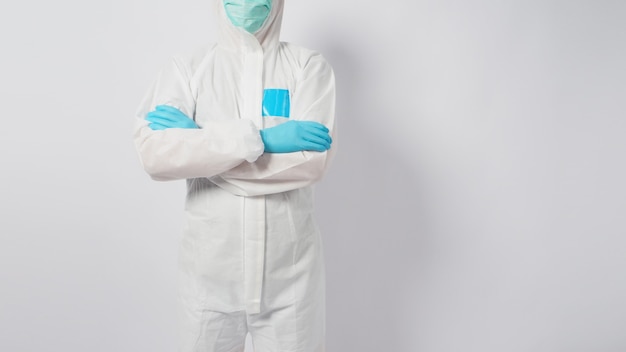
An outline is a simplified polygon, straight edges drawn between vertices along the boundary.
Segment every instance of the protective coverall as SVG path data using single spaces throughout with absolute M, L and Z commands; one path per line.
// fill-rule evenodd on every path
M 279 40 L 284 0 L 272 0 L 272 7 L 267 19 L 258 31 L 252 34 L 231 24 L 221 0 L 214 3 L 219 26 L 217 43 L 203 48 L 189 57 L 176 57 L 163 69 L 140 105 L 137 113 L 134 140 L 143 167 L 154 180 L 186 179 L 187 187 L 184 217 L 184 227 L 179 246 L 180 351 L 226 352 L 243 351 L 246 333 L 250 332 L 256 352 L 324 352 L 325 325 L 324 268 L 321 238 L 313 218 L 312 185 L 323 176 L 336 149 L 335 120 L 335 83 L 331 67 L 320 54 Z M 327 152 L 265 153 L 260 131 L 290 120 L 311 120 L 324 124 L 335 142 Z M 150 129 L 144 117 L 159 104 L 174 106 L 194 120 L 200 129 L 173 128 L 157 131 Z M 263 108 L 274 103 L 263 100 L 280 99 L 282 116 L 272 116 Z M 288 96 L 271 94 L 288 91 Z M 286 109 L 284 99 L 289 99 Z

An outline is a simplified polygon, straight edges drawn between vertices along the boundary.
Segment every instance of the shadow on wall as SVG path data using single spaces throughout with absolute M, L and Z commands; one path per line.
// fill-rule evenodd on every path
M 408 150 L 399 153 L 393 146 L 394 137 L 385 126 L 399 119 L 391 119 L 389 107 L 396 102 L 378 101 L 376 97 L 377 91 L 384 88 L 377 82 L 377 78 L 389 73 L 387 67 L 379 67 L 371 57 L 351 50 L 358 48 L 335 34 L 324 36 L 331 39 L 319 48 L 333 66 L 337 82 L 337 117 L 339 125 L 339 150 L 327 177 L 317 188 L 317 217 L 322 229 L 325 249 L 327 278 L 327 346 L 329 351 L 408 351 L 415 336 L 415 318 L 408 308 L 417 306 L 411 288 L 421 286 L 426 268 L 429 237 L 428 211 L 425 197 L 424 182 L 420 181 L 418 157 Z

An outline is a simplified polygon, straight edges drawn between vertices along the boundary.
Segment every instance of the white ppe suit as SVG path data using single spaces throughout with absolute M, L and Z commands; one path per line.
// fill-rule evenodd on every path
M 331 67 L 319 53 L 279 41 L 284 0 L 273 0 L 270 15 L 254 35 L 234 26 L 226 16 L 222 1 L 218 0 L 215 7 L 218 14 L 218 42 L 199 51 L 188 58 L 176 57 L 163 69 L 138 109 L 134 139 L 144 170 L 155 180 L 186 179 L 187 187 L 183 233 L 179 249 L 179 279 L 181 351 L 226 352 L 243 351 L 245 336 L 250 331 L 256 352 L 324 352 L 325 325 L 324 270 L 321 236 L 313 220 L 312 185 L 323 176 L 336 149 L 334 76 Z M 280 124 L 290 120 L 314 120 L 329 128 L 334 145 L 326 152 L 265 153 L 259 130 Z M 173 105 L 194 120 L 200 129 L 171 128 L 160 131 L 151 131 L 144 116 L 161 104 Z M 264 92 L 277 89 L 287 90 L 290 103 L 288 116 L 263 116 Z

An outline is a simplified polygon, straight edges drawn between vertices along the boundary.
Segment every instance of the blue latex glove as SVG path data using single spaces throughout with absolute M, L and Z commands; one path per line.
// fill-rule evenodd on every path
M 167 105 L 158 105 L 155 110 L 148 113 L 145 119 L 150 122 L 149 127 L 153 130 L 162 130 L 170 128 L 181 128 L 194 129 L 198 127 L 194 121 L 178 109 Z
M 314 151 L 323 152 L 329 149 L 332 142 L 328 128 L 321 124 L 313 121 L 303 121 L 291 120 L 277 126 L 261 130 L 261 137 L 265 146 L 265 152 L 274 153 L 287 153 L 301 151 Z

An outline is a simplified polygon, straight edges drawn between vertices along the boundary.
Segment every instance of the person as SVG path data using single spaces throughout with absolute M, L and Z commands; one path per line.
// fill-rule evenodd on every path
M 335 86 L 333 69 L 320 53 L 279 40 L 283 10 L 283 0 L 215 0 L 218 29 L 217 42 L 185 58 L 176 56 L 163 69 L 138 108 L 134 140 L 143 167 L 152 179 L 160 181 L 186 179 L 187 190 L 184 213 L 184 227 L 179 246 L 179 299 L 180 351 L 226 352 L 243 351 L 246 335 L 250 333 L 255 352 L 317 352 L 325 350 L 325 274 L 321 235 L 314 219 L 312 186 L 324 176 L 336 151 Z

